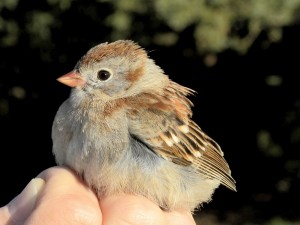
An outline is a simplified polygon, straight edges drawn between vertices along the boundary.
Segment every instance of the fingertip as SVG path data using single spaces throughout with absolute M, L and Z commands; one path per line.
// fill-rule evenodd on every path
M 36 209 L 26 221 L 26 224 L 57 224 L 55 225 L 64 224 L 102 224 L 102 216 L 98 200 L 94 193 L 78 178 L 74 172 L 66 168 L 60 167 L 53 167 L 46 170 L 39 174 L 38 177 L 42 177 L 46 182 L 46 185 L 36 204 Z
M 33 178 L 27 185 L 20 194 L 11 201 L 7 206 L 7 211 L 9 215 L 9 219 L 15 223 L 19 223 L 25 220 L 35 208 L 36 202 L 39 196 L 45 185 L 45 181 L 43 179 L 39 178 Z
M 165 216 L 167 221 L 167 224 L 179 224 L 192 225 L 196 225 L 196 223 L 191 213 L 186 211 L 172 211 L 170 212 L 165 212 Z
M 129 224 L 133 225 L 148 224 L 166 224 L 166 221 L 160 208 L 155 204 L 151 201 L 142 196 L 130 195 L 121 194 L 117 195 L 105 197 L 100 201 L 100 205 L 103 217 L 103 224 L 107 225 L 114 224 Z

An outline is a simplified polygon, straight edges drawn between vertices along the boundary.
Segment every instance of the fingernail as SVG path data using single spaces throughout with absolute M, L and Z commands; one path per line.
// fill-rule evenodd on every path
M 22 192 L 11 201 L 8 205 L 8 209 L 12 220 L 17 223 L 22 222 L 24 222 L 33 210 L 35 206 L 37 198 L 39 195 L 44 186 L 45 181 L 43 179 L 39 178 L 33 178 L 27 185 Z

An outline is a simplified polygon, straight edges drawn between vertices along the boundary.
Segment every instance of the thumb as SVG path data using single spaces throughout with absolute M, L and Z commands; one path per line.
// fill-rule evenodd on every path
M 38 198 L 39 194 L 43 188 L 45 183 L 43 179 L 39 178 L 35 178 L 30 181 L 24 189 L 23 191 L 4 207 L 0 208 L 0 220 L 1 224 L 13 225 L 22 224 L 23 224 L 26 219 L 31 213 L 35 207 L 37 196 Z

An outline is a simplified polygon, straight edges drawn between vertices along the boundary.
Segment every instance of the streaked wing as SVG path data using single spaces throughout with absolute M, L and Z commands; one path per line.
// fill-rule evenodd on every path
M 192 103 L 186 96 L 193 93 L 193 91 L 174 82 L 171 82 L 164 90 L 164 92 L 156 95 L 151 94 L 147 94 L 141 97 L 139 104 L 142 107 L 137 111 L 130 113 L 132 119 L 130 132 L 136 137 L 146 144 L 158 155 L 177 164 L 185 166 L 195 166 L 198 172 L 211 179 L 217 179 L 224 185 L 230 189 L 235 190 L 235 182 L 231 175 L 231 172 L 219 145 L 202 131 L 198 125 L 190 119 L 192 115 L 191 107 Z

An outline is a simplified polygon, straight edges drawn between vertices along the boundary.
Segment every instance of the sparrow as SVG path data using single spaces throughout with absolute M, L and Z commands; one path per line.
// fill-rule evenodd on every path
M 54 120 L 52 129 L 53 151 L 57 164 L 68 167 L 75 171 L 97 195 L 100 200 L 102 196 L 124 193 L 144 196 L 154 202 L 164 210 L 186 210 L 191 211 L 210 201 L 216 188 L 221 184 L 232 190 L 236 190 L 235 182 L 219 145 L 204 132 L 200 128 L 192 119 L 192 102 L 186 97 L 195 93 L 192 89 L 183 86 L 171 80 L 157 64 L 148 56 L 146 51 L 135 42 L 128 40 L 121 40 L 110 43 L 102 43 L 90 49 L 77 63 L 74 70 L 58 78 L 58 81 L 72 88 L 70 96 L 59 108 Z

